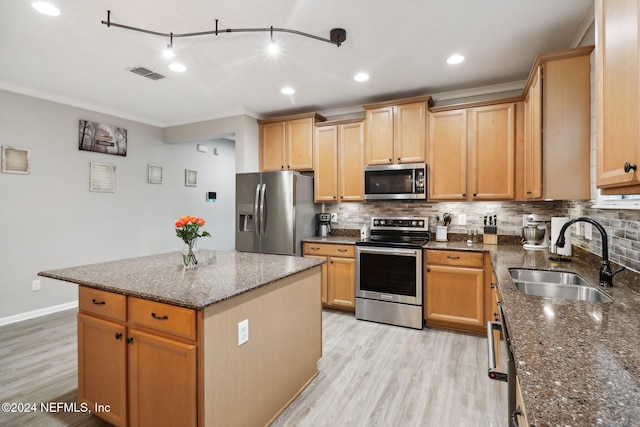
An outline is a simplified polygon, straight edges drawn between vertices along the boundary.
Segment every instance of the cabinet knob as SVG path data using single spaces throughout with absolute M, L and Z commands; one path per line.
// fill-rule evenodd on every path
M 463 192 L 462 197 L 466 197 L 466 193 L 464 193 Z
M 336 196 L 332 196 L 334 200 L 335 198 L 336 200 Z
M 490 286 L 492 288 L 497 288 L 497 284 L 495 283 L 491 283 Z
M 126 342 L 129 344 L 132 344 L 134 340 L 133 337 L 128 337 L 130 338 L 127 338 Z
M 290 169 L 290 165 L 287 165 L 287 169 Z
M 393 161 L 392 158 L 387 159 L 390 161 L 388 162 L 392 162 Z
M 116 333 L 115 335 L 115 339 L 118 340 L 120 340 L 122 337 L 122 333 Z
M 284 165 L 281 165 L 281 169 L 284 169 Z
M 399 161 L 401 161 L 401 158 L 399 157 L 396 159 Z
M 473 193 L 473 197 L 476 197 L 477 195 L 477 193 Z
M 429 272 L 430 272 L 430 268 L 427 268 L 426 271 Z
M 624 171 L 625 173 L 629 173 L 631 170 L 636 171 L 637 171 L 637 164 L 630 164 L 630 162 L 626 162 L 624 165 Z

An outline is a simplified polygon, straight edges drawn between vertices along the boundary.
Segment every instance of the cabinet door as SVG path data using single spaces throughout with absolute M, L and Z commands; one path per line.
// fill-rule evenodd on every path
M 625 163 L 640 165 L 640 120 L 640 50 L 638 43 L 639 35 L 640 3 L 634 0 L 616 1 L 596 0 L 596 36 L 597 68 L 596 72 L 597 132 L 597 186 L 602 188 L 627 186 L 640 184 L 640 170 L 624 172 Z
M 515 103 L 474 108 L 470 110 L 468 134 L 469 152 L 470 160 L 468 164 L 471 172 L 468 189 L 472 194 L 472 200 L 510 200 L 515 198 Z
M 524 162 L 524 175 L 525 197 L 528 199 L 535 199 L 542 198 L 542 84 L 541 67 L 538 67 L 528 93 L 528 97 L 525 106 L 525 119 Z
M 467 110 L 462 109 L 429 114 L 429 133 L 428 142 L 429 150 L 428 171 L 429 175 L 428 186 L 430 200 L 466 200 L 467 172 Z
M 425 318 L 428 324 L 477 331 L 484 331 L 484 290 L 483 269 L 431 265 L 427 265 L 425 279 Z
M 109 405 L 109 411 L 99 412 L 94 412 L 95 415 L 116 426 L 125 426 L 127 422 L 126 343 L 126 329 L 124 325 L 107 321 L 83 314 L 78 314 L 78 392 L 79 402 L 84 403 L 92 410 L 98 405 Z
M 323 305 L 328 303 L 328 272 L 327 268 L 328 266 L 328 262 L 324 262 L 326 263 L 321 264 L 321 300 Z M 304 257 L 311 258 L 326 259 L 325 257 L 304 255 Z
M 389 106 L 370 110 L 366 110 L 365 156 L 365 161 L 367 165 L 371 165 L 392 164 L 394 155 L 393 151 L 394 141 L 394 106 Z
M 315 132 L 314 151 L 314 198 L 317 203 L 330 202 L 336 202 L 338 190 L 338 126 L 324 126 L 322 127 L 317 127 Z
M 394 150 L 396 163 L 421 163 L 426 161 L 426 102 L 419 102 L 417 103 L 406 104 L 397 106 L 395 112 L 395 143 Z
M 290 120 L 286 122 L 286 148 L 287 152 L 286 159 L 286 169 L 301 171 L 309 170 L 313 170 L 313 144 L 314 122 L 313 118 L 301 118 L 303 119 Z
M 363 201 L 364 197 L 363 146 L 364 126 L 362 122 L 357 123 L 345 124 L 339 127 L 338 184 L 339 201 Z
M 343 258 L 328 258 L 328 304 L 335 307 L 353 309 L 355 308 L 355 259 Z
M 197 426 L 197 398 L 196 345 L 181 342 L 130 329 L 129 362 L 130 422 L 132 426 Z
M 275 171 L 284 169 L 285 143 L 285 126 L 284 122 L 277 122 L 260 125 L 260 162 L 262 171 Z

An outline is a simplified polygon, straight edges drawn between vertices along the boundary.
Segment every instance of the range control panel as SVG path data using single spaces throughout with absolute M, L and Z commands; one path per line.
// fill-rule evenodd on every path
M 428 223 L 426 218 L 422 217 L 378 217 L 376 218 L 371 218 L 371 228 L 374 229 L 400 230 L 423 231 L 428 231 Z

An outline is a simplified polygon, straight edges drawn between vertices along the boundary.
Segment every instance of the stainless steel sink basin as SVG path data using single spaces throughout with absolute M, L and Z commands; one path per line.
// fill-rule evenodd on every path
M 579 275 L 573 273 L 539 270 L 534 270 L 511 268 L 509 270 L 517 290 L 528 295 L 532 295 L 551 298 L 560 298 L 576 300 L 604 302 L 609 302 L 613 299 L 599 290 L 593 287 Z

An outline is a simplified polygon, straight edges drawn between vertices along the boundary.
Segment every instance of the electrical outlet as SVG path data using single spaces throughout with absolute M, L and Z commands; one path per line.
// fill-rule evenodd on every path
M 457 215 L 458 221 L 458 225 L 463 226 L 467 224 L 466 215 L 466 213 L 460 213 Z
M 246 319 L 238 323 L 238 346 L 240 346 L 245 343 L 248 342 L 249 338 L 249 326 L 248 319 Z
M 337 213 L 331 213 L 331 222 L 337 222 Z
M 585 239 L 590 240 L 592 240 L 592 224 L 588 223 L 585 223 L 584 226 L 584 235 Z
M 32 283 L 32 290 L 35 291 L 39 291 L 41 288 L 41 284 L 40 280 L 33 280 Z

